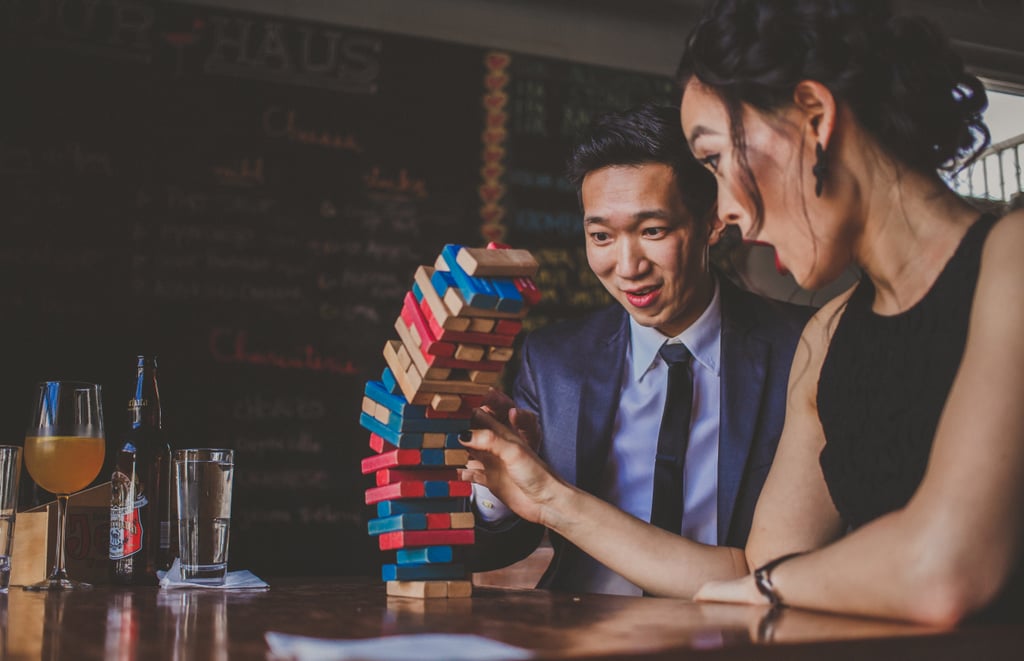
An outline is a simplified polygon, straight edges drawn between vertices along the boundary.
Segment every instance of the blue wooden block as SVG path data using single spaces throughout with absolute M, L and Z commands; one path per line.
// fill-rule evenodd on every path
M 426 416 L 426 406 L 409 404 L 403 395 L 390 393 L 382 381 L 367 381 L 363 393 L 372 400 L 384 406 L 401 417 L 418 419 Z
M 471 420 L 459 418 L 418 419 L 406 417 L 392 412 L 389 418 L 388 427 L 400 432 L 423 433 L 456 433 L 470 428 Z
M 496 305 L 496 309 L 504 312 L 515 313 L 520 311 L 524 304 L 522 296 L 511 278 L 492 278 L 490 282 L 494 288 L 499 298 Z
M 396 553 L 396 564 L 402 565 L 413 564 L 425 564 L 448 563 L 452 562 L 454 554 L 452 546 L 432 546 L 407 549 L 399 549 Z
M 395 394 L 401 394 L 401 390 L 390 368 L 386 367 L 383 371 L 381 381 L 388 392 Z
M 457 284 L 451 274 L 447 271 L 435 270 L 431 277 L 431 283 L 438 295 L 438 296 L 443 297 L 449 288 L 453 287 L 458 288 Z
M 469 276 L 459 264 L 456 259 L 461 246 L 453 244 L 447 244 L 442 250 L 442 256 L 465 301 L 469 306 L 485 309 L 495 309 L 498 303 L 498 295 L 488 279 Z
M 418 303 L 423 301 L 423 294 L 422 290 L 417 283 L 413 283 L 411 290 Z
M 446 434 L 446 438 L 444 446 L 445 449 L 459 449 L 464 447 L 459 440 L 459 433 L 457 432 Z
M 464 498 L 452 498 L 448 499 L 432 499 L 392 500 L 377 502 L 377 516 L 382 518 L 407 513 L 447 513 L 467 511 L 468 500 Z
M 401 580 L 405 581 L 414 580 L 458 580 L 466 577 L 466 570 L 462 564 L 450 563 L 434 564 L 406 565 L 386 564 L 382 566 L 382 577 L 384 581 L 390 581 Z
M 409 513 L 373 519 L 368 522 L 368 527 L 369 535 L 374 536 L 382 533 L 403 530 L 425 530 L 427 527 L 427 519 L 425 513 Z
M 425 466 L 444 466 L 445 462 L 444 449 L 432 449 L 422 449 L 420 453 L 420 465 Z
M 408 433 L 400 432 L 385 425 L 375 418 L 365 413 L 361 413 L 359 420 L 362 427 L 380 436 L 386 441 L 396 447 L 404 449 L 417 449 L 422 448 L 423 442 L 423 437 L 422 433 Z
M 447 481 L 429 480 L 424 482 L 424 498 L 445 498 L 449 496 L 449 484 Z

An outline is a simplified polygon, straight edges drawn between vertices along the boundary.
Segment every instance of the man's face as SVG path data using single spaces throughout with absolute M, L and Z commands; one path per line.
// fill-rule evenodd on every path
M 699 317 L 708 302 L 711 280 L 704 263 L 704 251 L 709 239 L 710 225 L 692 218 L 683 203 L 673 171 L 667 164 L 650 163 L 637 166 L 612 166 L 591 172 L 584 178 L 581 189 L 588 261 L 591 268 L 608 291 L 640 325 L 655 328 L 669 337 L 679 334 Z

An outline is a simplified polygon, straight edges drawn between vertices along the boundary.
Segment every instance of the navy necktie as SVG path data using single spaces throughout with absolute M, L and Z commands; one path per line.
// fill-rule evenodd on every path
M 690 365 L 691 353 L 682 343 L 664 344 L 659 350 L 659 354 L 669 367 L 665 406 L 659 432 L 655 466 L 651 518 L 652 524 L 674 533 L 680 534 L 684 503 L 683 498 L 683 468 L 688 442 L 693 394 L 692 374 Z

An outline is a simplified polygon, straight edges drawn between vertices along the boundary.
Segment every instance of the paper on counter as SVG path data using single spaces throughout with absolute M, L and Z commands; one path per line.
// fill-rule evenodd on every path
M 201 584 L 183 581 L 181 577 L 179 559 L 176 558 L 168 572 L 157 572 L 160 588 L 172 589 L 177 588 L 194 588 L 218 590 L 223 589 L 268 589 L 270 585 L 247 570 L 232 571 L 227 573 L 225 583 L 220 585 Z
M 512 661 L 531 658 L 535 655 L 530 651 L 480 636 L 467 634 L 426 634 L 400 635 L 366 639 L 333 640 L 267 632 L 265 638 L 273 656 L 298 661 L 345 661 L 349 660 L 372 661 L 393 661 L 415 659 L 422 661 Z

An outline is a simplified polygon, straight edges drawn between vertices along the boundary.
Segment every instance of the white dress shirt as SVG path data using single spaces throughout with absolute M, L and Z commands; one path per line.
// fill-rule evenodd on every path
M 654 462 L 661 419 L 665 403 L 668 367 L 657 353 L 664 342 L 681 342 L 691 351 L 694 385 L 689 442 L 685 459 L 683 483 L 684 505 L 681 535 L 705 544 L 717 545 L 717 482 L 720 415 L 721 313 L 719 289 L 717 283 L 711 303 L 693 324 L 676 337 L 667 338 L 655 329 L 639 325 L 630 317 L 630 338 L 620 385 L 620 395 L 605 472 L 598 495 L 623 510 L 645 521 L 650 521 L 653 487 Z M 580 570 L 588 592 L 639 595 L 642 590 L 588 556 Z M 473 497 L 483 521 L 494 522 L 509 516 L 510 510 L 486 489 L 475 484 Z

